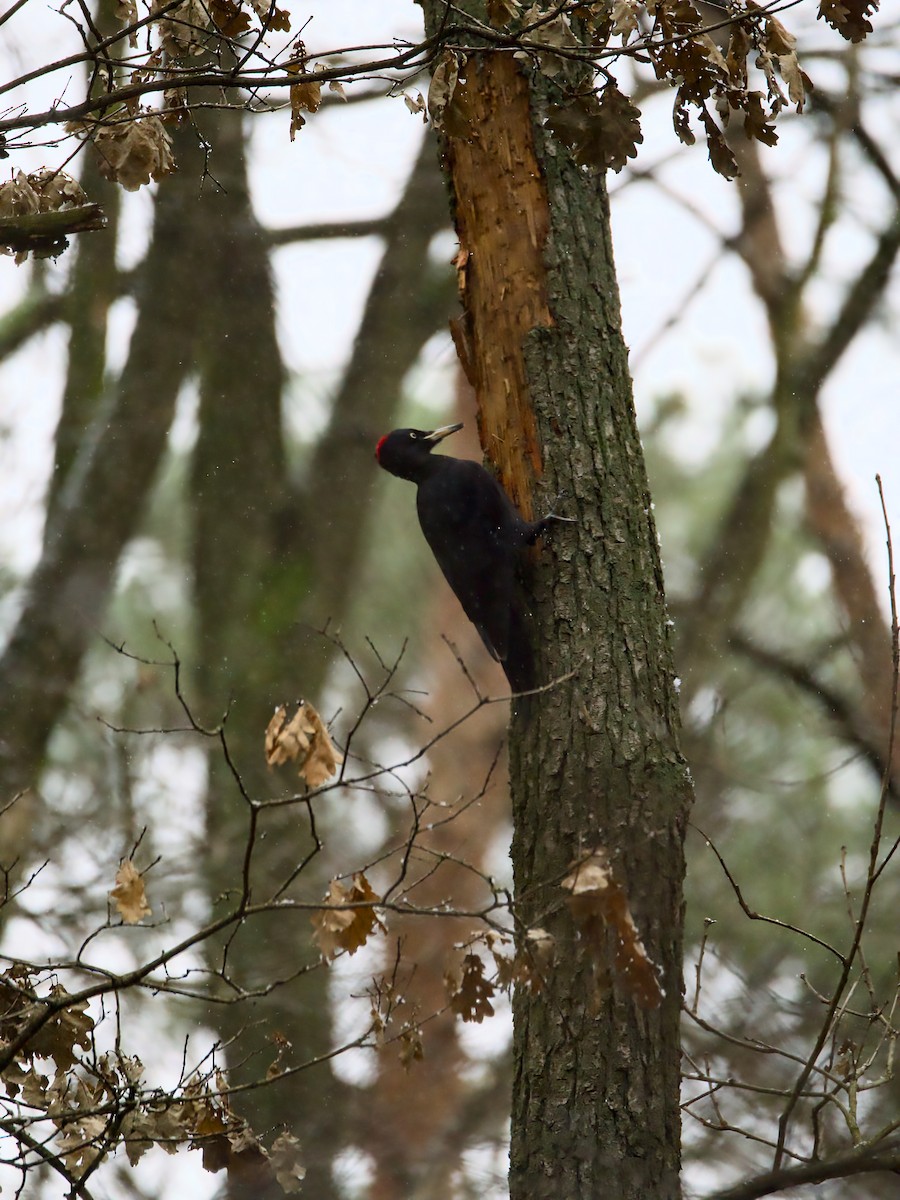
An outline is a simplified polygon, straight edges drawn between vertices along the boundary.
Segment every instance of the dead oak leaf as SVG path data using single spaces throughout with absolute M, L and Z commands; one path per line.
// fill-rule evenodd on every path
M 20 169 L 15 177 L 0 185 L 0 216 L 5 217 L 19 216 L 38 213 L 41 209 L 40 196 L 30 180 Z
M 127 191 L 135 191 L 153 181 L 158 181 L 176 169 L 171 140 L 160 118 L 146 113 L 123 123 L 105 125 L 100 122 L 85 128 L 97 152 L 99 171 L 105 179 L 119 183 Z
M 125 859 L 121 864 L 117 872 L 115 885 L 109 894 L 114 903 L 123 921 L 127 924 L 137 924 L 145 917 L 151 915 L 152 910 L 147 901 L 143 878 L 130 859 Z
M 612 11 L 613 33 L 622 37 L 625 45 L 629 36 L 638 30 L 643 6 L 638 0 L 613 0 Z
M 303 110 L 314 114 L 318 109 L 321 102 L 321 83 L 312 81 L 292 84 L 289 90 L 291 112 L 290 141 L 294 141 L 296 133 L 306 122 L 302 114 Z
M 270 767 L 290 762 L 297 763 L 299 774 L 311 788 L 319 787 L 332 777 L 344 758 L 334 745 L 316 709 L 307 702 L 301 702 L 293 716 L 288 721 L 286 705 L 277 707 L 267 727 L 265 738 L 265 757 Z
M 750 35 L 743 24 L 735 24 L 730 31 L 727 53 L 725 58 L 728 77 L 731 84 L 738 89 L 745 89 L 748 81 L 748 72 L 747 61 L 748 55 L 753 45 Z
M 744 108 L 745 115 L 744 122 L 744 130 L 748 137 L 772 146 L 776 144 L 778 139 L 775 127 L 771 122 L 771 114 L 766 110 L 762 93 L 755 91 L 747 92 Z
M 403 98 L 407 108 L 413 115 L 420 114 L 427 123 L 427 109 L 425 100 L 421 92 L 417 92 L 415 97 L 408 93 L 404 93 Z
M 484 936 L 484 941 L 494 961 L 496 969 L 496 982 L 498 989 L 507 990 L 519 979 L 518 966 L 515 954 L 515 945 L 511 936 L 493 931 L 488 931 Z
M 551 17 L 540 4 L 533 4 L 522 16 L 523 25 L 529 37 L 528 51 L 518 52 L 515 57 L 526 63 L 531 62 L 536 53 L 539 70 L 545 77 L 554 78 L 567 64 L 568 60 L 565 54 L 557 54 L 552 51 L 578 50 L 580 46 L 567 16 L 560 11 Z
M 463 56 L 445 49 L 433 73 L 427 96 L 427 109 L 434 128 L 440 131 L 444 126 L 444 121 L 447 110 L 453 99 L 465 61 Z
M 424 1049 L 419 1030 L 414 1028 L 408 1028 L 401 1033 L 398 1040 L 400 1045 L 399 1059 L 405 1070 L 409 1071 L 414 1062 L 424 1060 Z
M 495 28 L 502 28 L 517 17 L 521 8 L 519 0 L 487 0 L 486 9 L 489 23 Z
M 384 931 L 385 927 L 375 909 L 381 898 L 374 892 L 364 874 L 360 872 L 354 875 L 348 886 L 337 879 L 332 881 L 324 898 L 327 907 L 320 908 L 311 918 L 314 929 L 313 937 L 325 960 L 332 960 L 340 949 L 351 955 L 363 946 L 376 928 Z
M 285 1194 L 295 1194 L 300 1192 L 306 1169 L 302 1162 L 299 1139 L 285 1132 L 275 1139 L 269 1152 L 269 1160 L 278 1183 Z
M 788 87 L 789 100 L 795 105 L 798 113 L 802 113 L 805 102 L 806 92 L 812 88 L 811 82 L 809 78 L 800 66 L 796 53 L 778 56 L 779 71 Z
M 726 141 L 713 116 L 704 107 L 701 111 L 701 116 L 706 132 L 709 158 L 714 170 L 728 180 L 736 178 L 741 172 L 736 158 Z
M 137 0 L 115 0 L 113 13 L 116 20 L 126 27 L 131 27 L 136 24 L 139 18 L 137 4 Z M 138 38 L 136 29 L 131 29 L 128 38 L 128 45 L 133 48 L 138 45 Z
M 471 953 L 465 956 L 459 969 L 448 971 L 445 978 L 451 1009 L 461 1017 L 463 1021 L 481 1023 L 485 1017 L 493 1015 L 495 1010 L 489 999 L 496 991 L 496 986 L 484 976 L 484 964 L 478 955 Z
M 91 1046 L 94 1021 L 88 1014 L 88 1000 L 83 1000 L 68 1002 L 69 992 L 60 985 L 55 985 L 50 991 L 46 1001 L 58 1007 L 24 1048 L 23 1055 L 30 1057 L 37 1056 L 53 1059 L 61 1073 L 67 1072 L 76 1062 L 75 1046 L 88 1051 Z
M 616 86 L 613 81 L 604 88 L 599 100 L 592 94 L 582 96 L 567 104 L 551 108 L 546 125 L 570 150 L 576 162 L 597 174 L 608 168 L 619 171 L 637 154 L 637 145 L 643 141 L 640 125 L 640 110 Z
M 214 23 L 220 32 L 227 38 L 236 38 L 251 28 L 251 22 L 249 16 L 242 8 L 240 3 L 233 0 L 211 0 L 210 7 L 210 14 Z
M 67 1171 L 76 1179 L 80 1179 L 95 1162 L 102 1161 L 107 1157 L 106 1140 L 107 1122 L 103 1116 L 84 1116 L 73 1122 L 67 1124 L 64 1131 L 57 1135 L 58 1150 L 65 1163 Z
M 873 26 L 867 18 L 879 9 L 879 0 L 820 0 L 819 9 L 817 16 L 826 20 L 844 39 L 854 43 L 861 41 L 873 30 Z
M 126 1111 L 120 1127 L 120 1136 L 130 1165 L 135 1166 L 147 1151 L 151 1149 L 157 1139 L 156 1113 L 147 1114 L 139 1109 Z

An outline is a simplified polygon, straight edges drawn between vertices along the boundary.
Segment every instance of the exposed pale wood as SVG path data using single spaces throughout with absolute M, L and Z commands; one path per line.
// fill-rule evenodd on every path
M 461 297 L 466 314 L 466 334 L 471 343 L 471 375 L 479 400 L 479 430 L 487 457 L 495 465 L 508 493 L 526 517 L 531 518 L 533 481 L 542 475 L 542 460 L 528 388 L 523 342 L 532 329 L 553 326 L 544 283 L 545 273 L 542 257 L 549 228 L 548 199 L 534 149 L 526 80 L 509 55 L 490 55 L 471 60 L 458 87 L 457 107 L 465 116 L 466 136 L 449 138 L 447 155 L 456 184 L 456 219 L 460 245 L 458 268 Z

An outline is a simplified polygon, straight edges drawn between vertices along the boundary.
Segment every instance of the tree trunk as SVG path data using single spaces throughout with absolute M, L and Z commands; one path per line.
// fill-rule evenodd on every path
M 18 792 L 31 789 L 26 799 L 3 812 L 0 833 L 7 864 L 22 852 L 37 802 L 35 789 L 47 742 L 63 711 L 87 650 L 100 637 L 104 612 L 119 558 L 141 517 L 165 449 L 179 389 L 191 366 L 200 311 L 206 294 L 204 265 L 212 256 L 215 231 L 199 219 L 201 211 L 194 202 L 200 155 L 189 131 L 175 135 L 183 168 L 161 183 L 155 207 L 153 240 L 139 271 L 135 295 L 140 310 L 121 377 L 112 383 L 92 425 L 82 430 L 77 455 L 65 450 L 66 481 L 54 495 L 41 558 L 29 581 L 23 609 L 0 660 L 0 803 L 7 804 Z M 81 361 L 72 369 L 86 378 Z M 72 346 L 73 363 L 82 351 Z
M 578 517 L 535 554 L 530 569 L 540 679 L 560 681 L 530 702 L 517 704 L 510 745 L 518 931 L 541 925 L 555 937 L 556 959 L 537 993 L 520 988 L 515 998 L 515 1058 L 510 1185 L 511 1197 L 676 1197 L 679 1193 L 679 1016 L 681 992 L 683 834 L 692 791 L 678 745 L 678 708 L 656 535 L 632 402 L 613 263 L 607 199 L 602 181 L 579 170 L 534 117 L 547 81 L 524 75 L 509 55 L 486 52 L 468 57 L 456 101 L 468 127 L 444 143 L 459 235 L 466 365 L 478 395 L 482 444 L 523 513 L 546 508 L 559 487 L 567 490 L 566 514 Z M 560 884 L 576 858 L 602 849 L 626 893 L 643 945 L 660 972 L 661 1004 L 643 1009 L 574 927 Z M 443 6 L 426 3 L 431 32 Z M 532 504 L 532 487 L 543 478 L 542 498 Z

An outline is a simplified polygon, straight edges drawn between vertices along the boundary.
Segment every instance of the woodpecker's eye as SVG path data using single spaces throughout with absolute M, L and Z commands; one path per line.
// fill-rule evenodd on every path
M 411 440 L 416 440 L 418 435 L 414 432 L 410 432 L 410 436 L 409 434 Z

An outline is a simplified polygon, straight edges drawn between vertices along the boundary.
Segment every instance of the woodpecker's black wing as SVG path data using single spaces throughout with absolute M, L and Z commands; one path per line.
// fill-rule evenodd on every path
M 417 507 L 421 528 L 444 575 L 492 656 L 505 665 L 510 657 L 510 632 L 513 625 L 518 636 L 524 625 L 512 611 L 517 602 L 516 560 L 523 544 L 522 529 L 524 525 L 497 481 L 478 463 L 445 457 L 433 461 L 442 465 L 418 485 Z
M 376 447 L 376 458 L 382 468 L 394 475 L 417 484 L 417 507 L 422 530 L 447 580 L 491 655 L 501 662 L 514 693 L 528 691 L 535 686 L 528 606 L 521 589 L 518 568 L 522 549 L 540 535 L 550 518 L 535 522 L 525 522 L 494 477 L 477 463 L 431 454 L 437 444 L 463 426 L 456 424 L 429 431 L 400 428 L 381 438 Z

